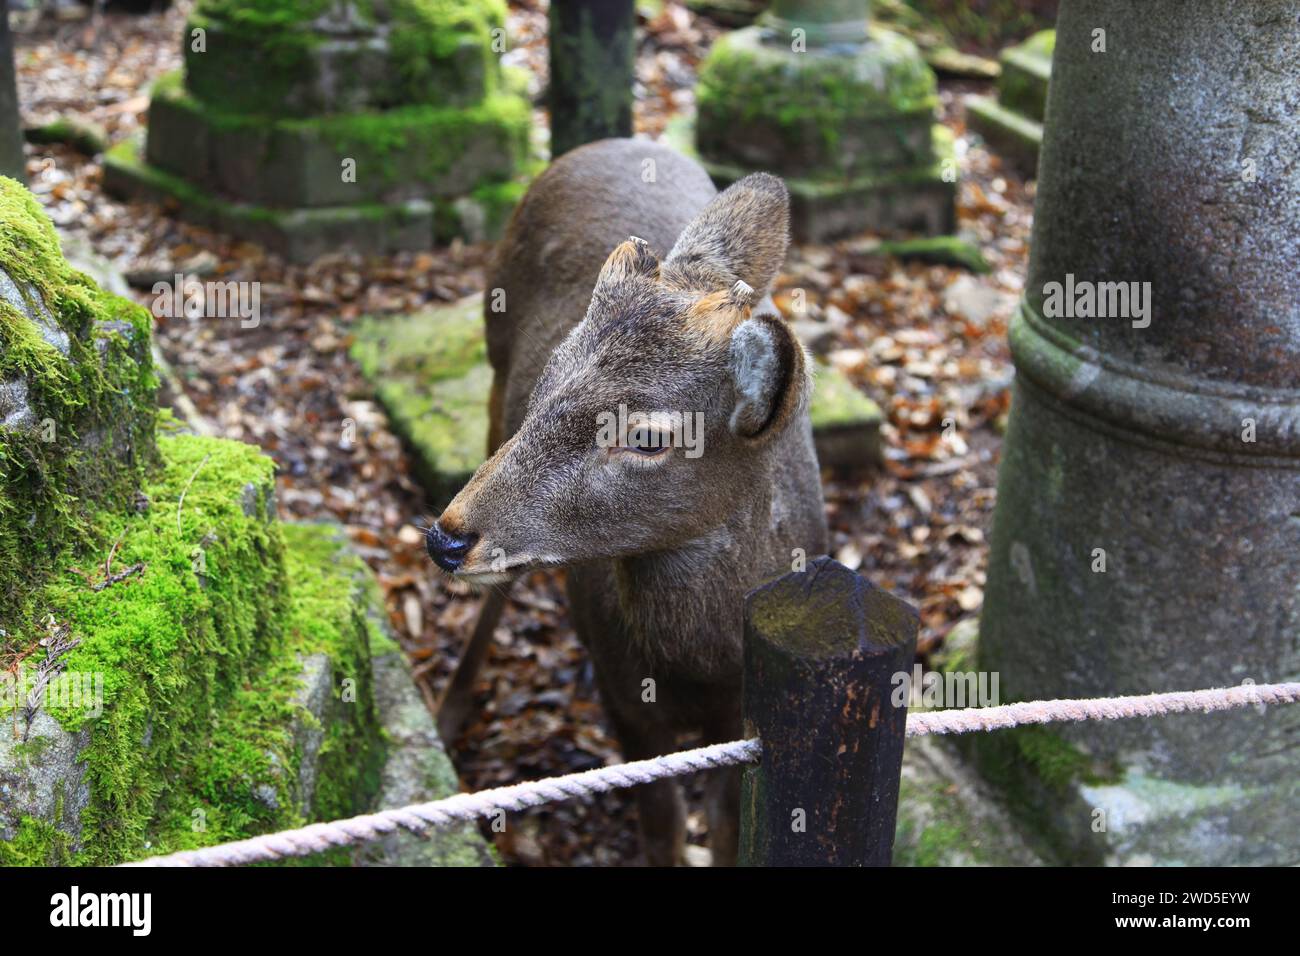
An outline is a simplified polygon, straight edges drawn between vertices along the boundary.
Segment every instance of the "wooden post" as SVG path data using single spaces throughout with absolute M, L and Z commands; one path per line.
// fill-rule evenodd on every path
M 918 629 L 917 610 L 826 556 L 811 561 L 806 571 L 790 573 L 752 592 L 746 600 L 743 697 L 746 736 L 758 735 L 764 748 L 759 765 L 746 768 L 742 779 L 740 863 L 748 866 L 887 866 L 891 862 L 907 710 L 905 697 L 895 705 L 896 675 L 911 672 Z
M 8 21 L 9 12 L 7 0 L 0 0 L 0 174 L 15 178 L 22 182 L 26 182 L 21 121 L 16 85 L 13 40 Z
M 582 144 L 606 138 L 631 136 L 632 128 L 635 20 L 634 0 L 552 0 L 549 17 L 549 52 L 550 74 L 548 101 L 551 117 L 551 153 L 553 159 Z

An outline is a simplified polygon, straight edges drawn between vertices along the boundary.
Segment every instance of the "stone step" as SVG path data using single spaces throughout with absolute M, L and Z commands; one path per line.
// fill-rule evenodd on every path
M 264 117 L 210 108 L 186 91 L 177 73 L 161 78 L 152 88 L 146 158 L 151 165 L 226 199 L 273 208 L 315 208 L 467 196 L 480 185 L 508 181 L 527 159 L 531 116 L 528 103 L 521 97 L 502 93 L 461 108 L 418 106 L 305 119 Z
M 985 139 L 991 149 L 1026 177 L 1033 177 L 1036 173 L 1043 132 L 1042 124 L 1008 109 L 992 98 L 975 96 L 967 100 L 967 124 Z
M 486 455 L 488 427 L 487 403 L 492 380 L 483 333 L 482 300 L 477 294 L 450 305 L 440 306 L 402 317 L 369 319 L 357 325 L 352 353 L 389 416 L 393 427 L 414 454 L 417 476 L 430 496 L 430 507 L 439 512 L 470 477 Z M 883 418 L 880 409 L 839 371 L 819 363 L 815 367 L 815 384 L 810 412 L 819 455 L 823 466 L 858 470 L 878 463 L 881 456 L 880 426 Z
M 194 187 L 190 182 L 145 163 L 138 143 L 126 141 L 110 149 L 104 158 L 104 184 L 107 191 L 118 196 L 171 204 L 183 219 L 258 243 L 296 263 L 305 263 L 332 251 L 347 250 L 376 255 L 424 249 L 460 237 L 476 243 L 498 238 L 526 185 L 522 181 L 483 185 L 466 196 L 435 201 L 415 199 L 389 204 L 379 203 L 299 209 L 274 209 L 253 204 L 229 201 Z
M 1045 116 L 1046 101 L 1055 42 L 1055 30 L 1044 30 L 1020 44 L 1006 49 L 1000 56 L 1002 71 L 998 84 L 998 101 L 1007 109 L 1041 123 Z
M 967 99 L 968 125 L 986 139 L 992 150 L 1001 155 L 1025 177 L 1036 176 L 1037 160 L 1041 146 L 1048 88 L 1055 42 L 1055 30 L 1046 30 L 1034 35 L 1023 43 L 1004 50 L 1000 58 L 1002 72 L 998 85 L 998 99 L 974 96 Z

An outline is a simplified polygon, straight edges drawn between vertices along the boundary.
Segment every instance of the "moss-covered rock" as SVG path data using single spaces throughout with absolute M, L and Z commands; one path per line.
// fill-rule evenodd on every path
M 1006 49 L 1000 57 L 1002 71 L 998 85 L 998 98 L 972 97 L 967 101 L 969 125 L 988 141 L 989 145 L 1025 175 L 1034 175 L 1042 141 L 1047 95 L 1055 42 L 1055 30 L 1046 30 L 1036 34 L 1023 43 Z
M 126 506 L 154 458 L 155 382 L 149 353 L 149 317 L 141 307 L 100 290 L 89 278 L 67 266 L 51 223 L 25 188 L 13 180 L 0 178 L 0 478 L 5 492 L 0 498 L 0 653 L 13 649 L 11 636 L 28 614 L 31 592 L 53 568 L 56 559 L 68 546 L 92 547 L 100 538 L 89 517 L 96 508 Z
M 487 361 L 480 296 L 473 296 L 453 305 L 437 307 L 401 318 L 368 320 L 358 325 L 352 353 L 388 414 L 394 428 L 415 454 L 417 476 L 431 496 L 431 506 L 440 510 L 486 458 L 488 429 L 487 401 L 493 375 Z
M 44 144 L 57 143 L 66 145 L 89 157 L 103 152 L 106 147 L 108 139 L 106 131 L 96 123 L 74 116 L 64 116 L 41 125 L 24 129 L 24 137 L 29 143 Z
M 769 27 L 750 27 L 718 39 L 701 68 L 697 95 L 698 113 L 691 130 L 670 127 L 669 136 L 679 148 L 688 145 L 721 187 L 758 169 L 784 176 L 791 193 L 791 229 L 797 241 L 819 242 L 865 230 L 914 230 L 929 234 L 952 232 L 955 223 L 956 166 L 950 136 L 935 121 L 938 84 L 912 40 L 873 24 L 862 43 L 838 43 L 795 49 L 784 33 Z
M 998 99 L 1004 107 L 1040 123 L 1044 120 L 1051 65 L 1055 44 L 1055 30 L 1043 30 L 1023 42 L 1004 51 L 1000 57 L 1002 71 L 998 84 Z
M 898 34 L 873 26 L 868 42 L 857 55 L 846 55 L 836 47 L 814 47 L 795 53 L 787 43 L 767 42 L 761 28 L 736 31 L 717 40 L 701 67 L 697 92 L 697 145 L 702 155 L 715 162 L 764 169 L 787 176 L 847 176 L 930 162 L 930 134 L 937 102 L 936 79 L 911 42 Z
M 992 791 L 966 764 L 957 750 L 940 739 L 910 738 L 904 751 L 893 861 L 895 866 L 1013 866 L 1042 865 L 1043 860 Z
M 809 409 L 819 463 L 824 467 L 858 469 L 879 465 L 884 455 L 880 429 L 884 416 L 878 405 L 856 387 L 843 372 L 828 365 L 815 362 L 813 396 Z
M 303 116 L 410 105 L 452 107 L 473 105 L 492 93 L 499 83 L 499 66 L 492 48 L 494 32 L 505 28 L 504 0 L 385 0 L 353 0 L 342 5 L 332 0 L 260 0 L 250 3 L 227 0 L 201 0 L 187 26 L 185 49 L 187 86 L 199 99 L 235 112 L 277 116 Z
M 498 59 L 505 18 L 504 0 L 354 0 L 341 4 L 328 0 L 205 0 L 198 5 L 184 37 L 186 73 L 165 76 L 154 86 L 146 145 L 120 144 L 105 156 L 105 187 L 116 195 L 171 201 L 182 217 L 263 244 L 297 262 L 343 248 L 376 254 L 423 248 L 450 237 L 492 238 L 506 216 L 501 202 L 518 195 L 527 167 L 531 114 L 529 103 Z
M 368 812 L 396 772 L 387 767 L 384 718 L 375 694 L 374 659 L 384 661 L 386 695 L 416 694 L 396 646 L 385 632 L 376 582 L 336 528 L 277 524 L 273 500 L 273 464 L 250 445 L 178 434 L 159 438 L 163 467 L 146 485 L 147 510 L 96 516 L 114 535 L 113 567 L 134 571 L 97 591 L 93 582 L 71 573 L 45 588 L 39 601 L 48 614 L 47 643 L 55 641 L 61 681 L 84 688 L 81 697 L 45 693 L 40 707 L 29 713 L 24 692 L 39 684 L 43 661 L 22 669 L 23 684 L 0 686 L 0 716 L 20 729 L 19 737 L 0 736 L 0 863 L 111 863 L 224 842 L 258 833 Z M 425 800 L 455 792 L 454 770 L 435 752 L 420 795 Z M 482 850 L 475 833 L 446 838 L 469 853 Z M 331 854 L 327 861 L 350 862 L 347 852 Z
M 877 251 L 903 260 L 962 267 L 976 274 L 987 274 L 992 270 L 977 245 L 957 236 L 936 236 L 914 239 L 882 242 Z

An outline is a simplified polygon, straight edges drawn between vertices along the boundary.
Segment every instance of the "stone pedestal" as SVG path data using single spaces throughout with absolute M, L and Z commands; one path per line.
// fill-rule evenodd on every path
M 1018 377 L 1002 462 L 979 650 L 981 669 L 999 672 L 1008 699 L 1105 696 L 1300 679 L 1300 414 L 1300 184 L 1295 175 L 1295 143 L 1300 140 L 1300 45 L 1291 2 L 1096 2 L 1062 4 L 1049 95 L 1027 293 L 1010 332 Z M 984 771 L 1004 785 L 1047 844 L 1067 861 L 1090 863 L 1283 864 L 1300 859 L 1300 707 L 1276 707 L 979 735 L 974 742 Z M 1094 52 L 1099 30 L 1104 31 L 1106 52 Z
M 953 231 L 956 166 L 946 132 L 935 127 L 936 79 L 912 41 L 868 22 L 866 0 L 842 0 L 820 4 L 787 0 L 775 4 L 760 24 L 721 37 L 702 66 L 697 91 L 698 112 L 695 140 L 702 161 L 716 181 L 724 185 L 758 169 L 782 175 L 791 190 L 793 232 L 800 241 L 820 241 L 863 230 L 919 230 L 930 234 Z
M 975 95 L 967 100 L 968 122 L 971 128 L 982 135 L 994 151 L 1001 155 L 1025 176 L 1034 176 L 1041 146 L 1052 55 L 1055 43 L 1055 30 L 1046 30 L 1035 35 L 1023 43 L 1005 50 L 1000 57 L 1002 71 L 999 78 L 997 99 Z
M 176 201 L 182 216 L 264 244 L 299 262 L 340 248 L 379 253 L 425 247 L 456 235 L 487 239 L 504 220 L 524 187 L 514 180 L 527 157 L 531 111 L 525 99 L 510 89 L 491 46 L 504 21 L 504 4 L 456 2 L 327 5 L 305 0 L 285 0 L 280 9 L 249 10 L 229 0 L 202 0 L 184 35 L 185 75 L 165 76 L 153 89 L 146 145 L 122 144 L 105 157 L 106 186 L 115 193 Z

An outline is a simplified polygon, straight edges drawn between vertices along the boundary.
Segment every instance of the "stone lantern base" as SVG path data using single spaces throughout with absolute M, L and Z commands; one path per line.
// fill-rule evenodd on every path
M 152 90 L 147 143 L 119 145 L 105 156 L 105 183 L 110 192 L 173 202 L 182 217 L 260 243 L 297 262 L 343 248 L 378 253 L 423 248 L 458 235 L 478 241 L 495 235 L 525 187 L 518 174 L 527 165 L 531 109 L 490 50 L 490 32 L 505 14 L 493 4 L 450 3 L 435 8 L 400 2 L 383 11 L 344 4 L 341 12 L 309 19 L 316 6 L 304 0 L 285 0 L 276 17 L 257 29 L 227 0 L 203 0 L 186 30 L 186 73 L 164 76 Z
M 799 241 L 820 241 L 863 230 L 914 230 L 933 234 L 953 231 L 956 171 L 950 136 L 935 124 L 936 80 L 914 43 L 898 34 L 872 24 L 863 43 L 804 47 L 773 26 L 748 27 L 721 38 L 700 69 L 695 143 L 703 164 L 721 185 L 758 169 L 782 175 L 791 189 L 793 231 Z

